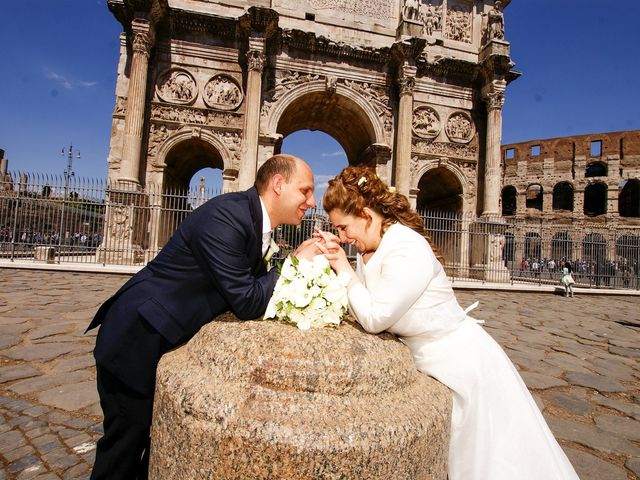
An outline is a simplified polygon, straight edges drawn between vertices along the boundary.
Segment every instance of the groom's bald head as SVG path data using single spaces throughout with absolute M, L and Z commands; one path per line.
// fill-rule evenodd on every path
M 290 182 L 297 169 L 300 165 L 306 166 L 306 163 L 298 157 L 287 154 L 276 154 L 268 159 L 258 170 L 254 184 L 259 194 L 264 193 L 272 177 L 278 174 L 282 176 L 287 183 Z

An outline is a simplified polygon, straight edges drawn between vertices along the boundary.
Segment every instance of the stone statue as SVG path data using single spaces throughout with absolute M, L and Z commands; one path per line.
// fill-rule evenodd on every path
M 433 6 L 429 4 L 425 13 L 423 16 L 424 29 L 426 35 L 432 35 L 434 28 L 434 21 L 435 21 L 434 17 Z
M 420 4 L 418 0 L 405 0 L 404 4 L 403 15 L 404 20 L 420 20 Z
M 502 6 L 502 2 L 500 0 L 496 0 L 492 9 L 488 14 L 488 39 L 504 39 L 504 21 L 503 14 L 501 10 Z

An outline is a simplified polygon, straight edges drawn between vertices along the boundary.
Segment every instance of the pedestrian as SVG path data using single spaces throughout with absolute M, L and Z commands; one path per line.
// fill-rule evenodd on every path
M 155 259 L 123 285 L 118 292 L 100 307 L 87 330 L 100 326 L 94 351 L 97 373 L 97 385 L 104 416 L 104 434 L 97 443 L 96 456 L 91 479 L 127 480 L 146 479 L 148 474 L 148 459 L 156 369 L 161 356 L 168 351 L 190 340 L 202 326 L 224 312 L 231 311 L 240 319 L 254 319 L 263 315 L 276 283 L 278 269 L 267 270 L 264 259 L 272 243 L 271 230 L 282 224 L 299 225 L 307 209 L 315 207 L 313 175 L 309 166 L 297 157 L 279 154 L 270 158 L 258 170 L 254 187 L 246 191 L 224 194 L 210 200 L 195 210 L 181 222 L 174 234 Z M 319 252 L 313 238 L 302 244 L 294 254 L 300 258 L 311 258 Z
M 572 269 L 570 261 L 566 261 L 563 267 L 562 274 L 562 278 L 561 276 L 560 283 L 565 287 L 564 297 L 574 297 L 573 286 L 575 282 L 572 275 Z

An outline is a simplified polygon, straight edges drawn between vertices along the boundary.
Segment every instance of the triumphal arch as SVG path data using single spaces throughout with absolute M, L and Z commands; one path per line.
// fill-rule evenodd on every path
M 141 222 L 129 215 L 124 192 L 119 203 L 118 191 L 142 190 L 152 184 L 164 189 L 186 187 L 194 173 L 205 167 L 220 168 L 226 192 L 251 187 L 258 167 L 271 155 L 280 151 L 283 137 L 302 129 L 321 130 L 334 137 L 343 147 L 350 164 L 368 164 L 420 208 L 442 209 L 481 216 L 499 215 L 501 184 L 501 111 L 507 84 L 516 77 L 505 38 L 502 8 L 510 3 L 490 0 L 191 0 L 108 0 L 108 7 L 123 27 L 109 162 L 109 178 L 113 185 L 110 212 L 128 220 L 131 244 L 154 250 L 162 246 L 169 232 L 140 226 L 154 224 L 154 205 L 149 205 L 149 217 Z

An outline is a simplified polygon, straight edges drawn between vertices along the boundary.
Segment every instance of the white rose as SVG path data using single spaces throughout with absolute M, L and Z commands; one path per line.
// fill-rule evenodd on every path
M 292 280 L 296 274 L 296 268 L 293 264 L 289 255 L 285 260 L 282 266 L 280 274 L 282 279 L 282 277 L 288 280 Z
M 341 316 L 342 318 L 341 312 L 337 312 L 331 309 L 327 309 L 324 313 L 324 317 L 323 318 L 324 322 L 328 324 L 339 325 L 341 321 Z

